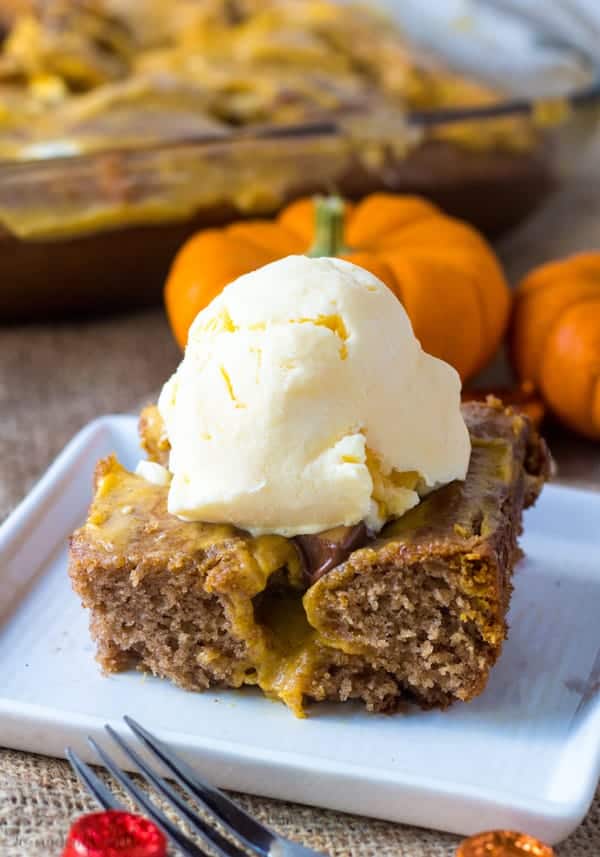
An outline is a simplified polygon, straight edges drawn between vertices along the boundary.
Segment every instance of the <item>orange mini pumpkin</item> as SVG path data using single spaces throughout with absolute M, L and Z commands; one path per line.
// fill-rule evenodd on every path
M 523 279 L 516 292 L 511 339 L 513 364 L 520 378 L 533 382 L 557 416 L 571 428 L 593 439 L 600 439 L 600 251 L 577 255 L 540 266 Z
M 386 283 L 403 303 L 424 349 L 454 365 L 464 380 L 474 374 L 492 358 L 505 331 L 510 305 L 510 292 L 497 259 L 484 238 L 471 226 L 443 214 L 437 207 L 422 198 L 376 193 L 353 205 L 336 197 L 298 200 L 284 209 L 275 220 L 240 221 L 220 229 L 204 230 L 187 241 L 176 257 L 166 282 L 165 297 L 169 320 L 179 345 L 184 346 L 192 319 L 234 278 L 284 256 L 303 253 L 315 256 L 341 256 L 367 269 Z

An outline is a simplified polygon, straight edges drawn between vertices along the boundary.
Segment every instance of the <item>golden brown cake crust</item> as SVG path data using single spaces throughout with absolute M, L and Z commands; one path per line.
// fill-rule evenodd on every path
M 491 401 L 486 405 L 472 403 L 463 407 L 474 445 L 468 478 L 432 493 L 417 507 L 385 528 L 381 535 L 302 592 L 299 555 L 294 542 L 274 535 L 257 539 L 232 527 L 179 521 L 166 512 L 166 490 L 124 470 L 113 457 L 98 465 L 96 494 L 87 523 L 71 537 L 70 575 L 75 589 L 91 612 L 91 629 L 98 646 L 98 660 L 107 672 L 138 666 L 196 691 L 214 685 L 259 684 L 267 694 L 279 697 L 300 714 L 305 700 L 359 698 L 372 710 L 391 710 L 407 699 L 429 708 L 472 698 L 482 690 L 505 637 L 513 566 L 519 554 L 517 543 L 523 505 L 534 501 L 547 475 L 548 457 L 544 446 L 526 418 Z M 164 462 L 168 450 L 156 410 L 145 409 L 141 423 L 144 445 L 151 458 Z
M 141 444 L 149 459 L 167 467 L 170 447 L 163 422 L 157 407 L 153 404 L 149 404 L 141 410 L 138 427 Z

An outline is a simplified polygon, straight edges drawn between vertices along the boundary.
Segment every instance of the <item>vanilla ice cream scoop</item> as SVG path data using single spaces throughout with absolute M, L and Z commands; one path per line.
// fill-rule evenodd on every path
M 183 519 L 234 524 L 255 534 L 276 533 L 289 537 L 365 521 L 373 532 L 418 503 L 423 492 L 466 475 L 470 453 L 470 439 L 460 411 L 460 380 L 454 368 L 422 351 L 403 306 L 386 286 L 367 271 L 340 259 L 290 256 L 236 279 L 197 316 L 191 327 L 184 360 L 160 393 L 159 406 L 171 447 L 168 510 Z

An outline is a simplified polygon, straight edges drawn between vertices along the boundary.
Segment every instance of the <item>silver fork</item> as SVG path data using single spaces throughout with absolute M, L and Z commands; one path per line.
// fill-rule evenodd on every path
M 174 754 L 166 745 L 127 715 L 124 720 L 138 739 L 164 766 L 189 796 L 225 828 L 246 850 L 241 849 L 191 809 L 189 805 L 148 763 L 144 761 L 130 744 L 107 724 L 106 731 L 153 788 L 167 801 L 192 830 L 202 838 L 219 857 L 247 857 L 248 851 L 261 857 L 325 857 L 322 854 L 282 837 L 257 821 L 215 787 L 202 778 L 185 762 Z M 88 737 L 88 742 L 104 765 L 142 811 L 157 824 L 175 847 L 186 857 L 211 857 L 208 853 L 198 846 L 177 827 L 92 738 Z M 84 761 L 69 747 L 66 751 L 67 757 L 82 784 L 104 809 L 127 809 Z

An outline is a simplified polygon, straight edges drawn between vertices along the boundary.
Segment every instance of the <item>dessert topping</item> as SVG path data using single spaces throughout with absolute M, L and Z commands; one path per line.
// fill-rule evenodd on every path
M 159 463 L 147 460 L 139 460 L 135 473 L 140 476 L 150 483 L 161 486 L 167 486 L 170 482 L 171 476 L 168 470 Z
M 419 503 L 421 496 L 439 485 L 466 477 L 471 443 L 460 409 L 460 379 L 454 368 L 421 350 L 402 304 L 382 282 L 366 270 L 341 259 L 290 256 L 236 279 L 195 318 L 182 364 L 163 388 L 158 404 L 171 448 L 169 468 L 173 476 L 169 491 L 168 510 L 184 520 L 233 524 L 256 535 L 274 532 L 287 538 L 365 523 L 373 532 Z

